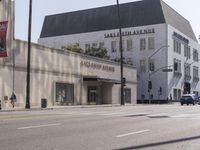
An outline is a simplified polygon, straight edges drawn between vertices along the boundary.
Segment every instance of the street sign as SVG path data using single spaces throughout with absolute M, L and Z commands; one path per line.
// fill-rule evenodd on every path
M 163 69 L 162 72 L 172 72 L 174 70 L 172 69 Z

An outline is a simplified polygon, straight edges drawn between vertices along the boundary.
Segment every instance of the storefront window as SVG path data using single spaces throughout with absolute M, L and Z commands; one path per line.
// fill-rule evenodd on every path
M 56 102 L 60 103 L 61 105 L 68 104 L 73 104 L 74 100 L 74 86 L 73 84 L 61 83 L 56 83 Z

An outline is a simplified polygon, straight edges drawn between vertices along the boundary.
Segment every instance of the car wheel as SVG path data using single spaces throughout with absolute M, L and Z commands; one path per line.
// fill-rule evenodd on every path
M 186 104 L 189 105 L 189 103 Z

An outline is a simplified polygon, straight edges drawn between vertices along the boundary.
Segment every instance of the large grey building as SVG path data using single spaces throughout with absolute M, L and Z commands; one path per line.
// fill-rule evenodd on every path
M 122 31 L 123 41 L 122 40 L 124 57 L 128 63 L 131 63 L 137 67 L 137 75 L 138 79 L 137 92 L 137 96 L 138 100 L 160 100 L 158 99 L 165 100 L 170 97 L 174 100 L 179 99 L 183 93 L 194 93 L 198 94 L 200 89 L 199 76 L 199 55 L 200 47 L 191 26 L 189 21 L 179 14 L 162 0 L 144 0 L 135 2 L 120 4 L 120 11 Z M 119 58 L 120 54 L 119 45 L 119 34 L 118 25 L 117 6 L 115 5 L 97 8 L 96 8 L 46 16 L 44 22 L 41 34 L 38 42 L 41 44 L 52 47 L 60 48 L 65 45 L 79 43 L 83 49 L 87 49 L 90 47 L 105 47 L 112 59 Z

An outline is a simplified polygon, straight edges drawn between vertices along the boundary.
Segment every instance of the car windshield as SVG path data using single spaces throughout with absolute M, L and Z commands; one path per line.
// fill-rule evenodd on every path
M 183 96 L 182 99 L 191 99 L 191 96 Z

